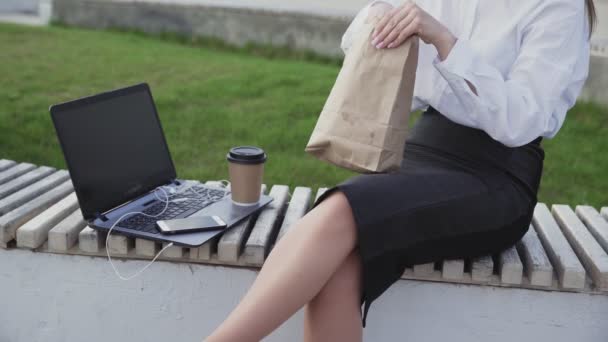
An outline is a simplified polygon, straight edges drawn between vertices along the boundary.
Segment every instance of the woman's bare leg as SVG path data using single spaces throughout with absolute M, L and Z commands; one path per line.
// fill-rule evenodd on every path
M 338 342 L 342 341 L 355 342 L 362 341 L 361 307 L 360 303 L 361 295 L 361 262 L 357 251 L 353 251 L 316 296 L 306 305 L 304 329 L 304 342 Z
M 343 192 L 336 191 L 298 221 L 273 249 L 252 286 L 236 308 L 228 317 L 205 341 L 209 342 L 224 341 L 259 341 L 275 329 L 314 297 L 322 288 L 354 249 L 356 242 L 356 233 L 355 224 L 351 209 Z

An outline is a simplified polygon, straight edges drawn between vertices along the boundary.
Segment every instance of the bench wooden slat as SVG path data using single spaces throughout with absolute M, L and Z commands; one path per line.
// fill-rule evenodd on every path
M 593 236 L 585 226 L 578 218 L 572 209 L 566 205 L 552 205 L 552 211 L 558 222 L 564 234 L 583 263 L 597 287 L 603 290 L 608 289 L 608 255 L 594 238 Z
M 184 258 L 185 250 L 185 248 L 178 246 L 173 245 L 164 251 L 162 256 L 166 258 L 175 259 L 180 259 Z M 169 243 L 165 242 L 161 244 L 164 249 Z
M 465 263 L 463 259 L 456 259 L 452 260 L 442 260 L 442 278 L 452 280 L 461 280 L 464 276 L 464 269 Z
M 524 236 L 517 244 L 517 249 L 523 261 L 525 272 L 532 285 L 541 286 L 551 286 L 553 281 L 553 268 L 549 259 L 536 232 L 532 226 Z
M 66 251 L 73 247 L 78 240 L 78 234 L 86 227 L 86 223 L 79 208 L 77 209 L 68 216 L 49 231 L 48 238 L 48 247 L 50 250 L 61 251 Z
M 237 263 L 240 255 L 249 236 L 255 222 L 257 214 L 240 222 L 236 225 L 225 232 L 220 238 L 218 245 L 218 260 L 231 263 Z M 202 253 L 198 257 L 203 256 Z
M 304 216 L 309 209 L 312 196 L 312 190 L 307 187 L 296 187 L 292 195 L 287 208 L 283 222 L 280 227 L 278 235 L 276 241 L 280 240 L 284 236 L 294 223 Z
M 111 256 L 118 255 L 124 256 L 128 255 L 129 251 L 135 247 L 135 242 L 133 238 L 128 237 L 124 235 L 116 234 L 112 230 L 112 234 L 106 237 L 107 241 L 106 240 L 107 249 Z
M 239 258 L 243 250 L 257 217 L 259 213 L 257 213 L 243 220 L 223 233 L 219 240 L 217 250 L 218 260 L 231 263 L 239 263 Z M 263 183 L 261 191 L 265 194 L 267 193 L 267 185 Z M 202 256 L 199 250 L 199 258 Z
M 272 238 L 276 236 L 277 230 L 279 227 L 280 219 L 285 210 L 289 194 L 289 190 L 288 186 L 282 185 L 274 185 L 271 189 L 269 196 L 273 197 L 274 200 L 269 204 L 260 212 L 253 228 L 243 250 L 243 260 L 246 264 L 253 265 L 261 265 L 264 261 L 269 251 Z
M 157 254 L 160 249 L 161 244 L 155 241 L 146 239 L 136 238 L 135 241 L 135 247 L 136 255 L 148 257 L 153 257 Z
M 0 217 L 0 247 L 6 247 L 7 243 L 15 238 L 16 231 L 20 226 L 45 210 L 58 201 L 66 196 L 73 191 L 73 186 L 71 181 L 67 180 L 55 188 L 51 189 L 43 194 L 15 209 L 5 215 Z
M 314 202 L 316 202 L 319 198 L 320 197 L 329 189 L 325 187 L 320 187 L 322 188 L 319 188 L 316 194 Z
M 414 265 L 413 268 L 413 272 L 415 276 L 419 277 L 426 276 L 430 275 L 434 273 L 434 267 L 435 263 L 431 262 L 432 263 L 418 264 Z
M 16 163 L 15 161 L 3 159 L 0 159 L 0 171 L 3 171 L 15 165 Z
M 498 264 L 501 282 L 507 284 L 521 284 L 523 279 L 523 265 L 518 254 L 515 246 L 512 246 L 499 254 L 498 259 Z
M 0 215 L 4 215 L 16 208 L 37 197 L 60 184 L 69 178 L 68 172 L 64 170 L 60 170 L 41 180 L 22 189 L 7 197 L 0 200 Z
M 486 282 L 490 280 L 493 274 L 494 263 L 492 257 L 489 255 L 471 259 L 471 277 L 473 281 L 480 282 Z
M 28 163 L 20 163 L 4 171 L 0 172 L 0 185 L 14 179 L 30 171 L 35 168 L 35 165 Z
M 190 259 L 197 260 L 210 260 L 213 254 L 217 252 L 217 246 L 221 235 L 212 238 L 199 247 L 197 248 L 190 248 Z
M 213 254 L 217 252 L 218 245 L 221 235 L 217 235 L 199 247 L 189 249 L 189 258 L 193 260 L 210 260 Z M 221 181 L 209 181 L 205 182 L 206 186 L 217 188 L 223 190 L 230 190 L 230 186 L 224 187 Z
M 88 226 L 87 226 L 78 234 L 79 249 L 84 252 L 96 254 L 105 249 L 105 242 L 107 234 L 98 231 Z
M 165 250 L 163 253 L 163 257 L 176 259 L 180 259 L 183 258 L 185 248 L 180 246 L 177 246 L 173 245 Z M 165 248 L 168 244 L 169 243 L 162 243 L 162 248 Z
M 16 240 L 18 247 L 34 249 L 39 247 L 47 240 L 49 231 L 57 224 L 64 219 L 78 207 L 78 201 L 75 193 L 72 193 L 63 199 L 41 213 L 26 223 L 17 230 Z
M 600 211 L 601 216 L 607 221 L 608 221 L 608 207 L 603 207 Z
M 199 251 L 200 247 L 198 248 L 190 248 L 189 253 L 189 259 L 193 260 L 197 260 L 199 256 Z M 209 257 L 211 258 L 211 254 Z
M 580 205 L 576 207 L 575 211 L 578 216 L 585 224 L 589 230 L 598 242 L 604 249 L 604 251 L 608 252 L 608 223 L 596 209 L 590 206 Z
M 55 168 L 45 166 L 41 166 L 14 179 L 4 184 L 0 185 L 0 199 L 4 198 L 34 183 L 41 179 L 46 177 L 55 172 Z
M 548 208 L 544 203 L 538 203 L 535 208 L 533 219 L 533 226 L 540 239 L 543 246 L 558 276 L 559 283 L 563 288 L 578 289 L 584 288 L 585 284 L 586 274 L 585 270 L 563 234 Z

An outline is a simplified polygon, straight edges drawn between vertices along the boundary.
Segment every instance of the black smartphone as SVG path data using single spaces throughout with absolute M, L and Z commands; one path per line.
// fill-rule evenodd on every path
M 157 225 L 161 233 L 168 234 L 189 233 L 203 231 L 216 230 L 226 228 L 226 224 L 219 216 L 193 216 L 195 217 L 181 218 L 183 219 L 161 220 L 157 221 Z

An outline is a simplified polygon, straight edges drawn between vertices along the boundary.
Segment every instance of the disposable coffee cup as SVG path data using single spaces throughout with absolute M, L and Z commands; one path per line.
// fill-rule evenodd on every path
M 252 146 L 241 146 L 232 148 L 227 155 L 229 167 L 229 175 L 231 186 L 231 199 L 234 204 L 242 206 L 248 206 L 255 205 L 259 202 L 261 195 L 261 188 L 264 170 L 264 164 L 267 157 L 263 149 Z

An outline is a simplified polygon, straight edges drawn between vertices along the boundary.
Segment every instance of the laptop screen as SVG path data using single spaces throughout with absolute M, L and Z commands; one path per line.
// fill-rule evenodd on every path
M 79 201 L 84 218 L 89 219 L 94 218 L 97 213 L 102 213 L 109 210 L 174 179 L 176 175 L 174 167 L 148 86 L 142 84 L 51 107 L 51 112 L 54 124 Z

